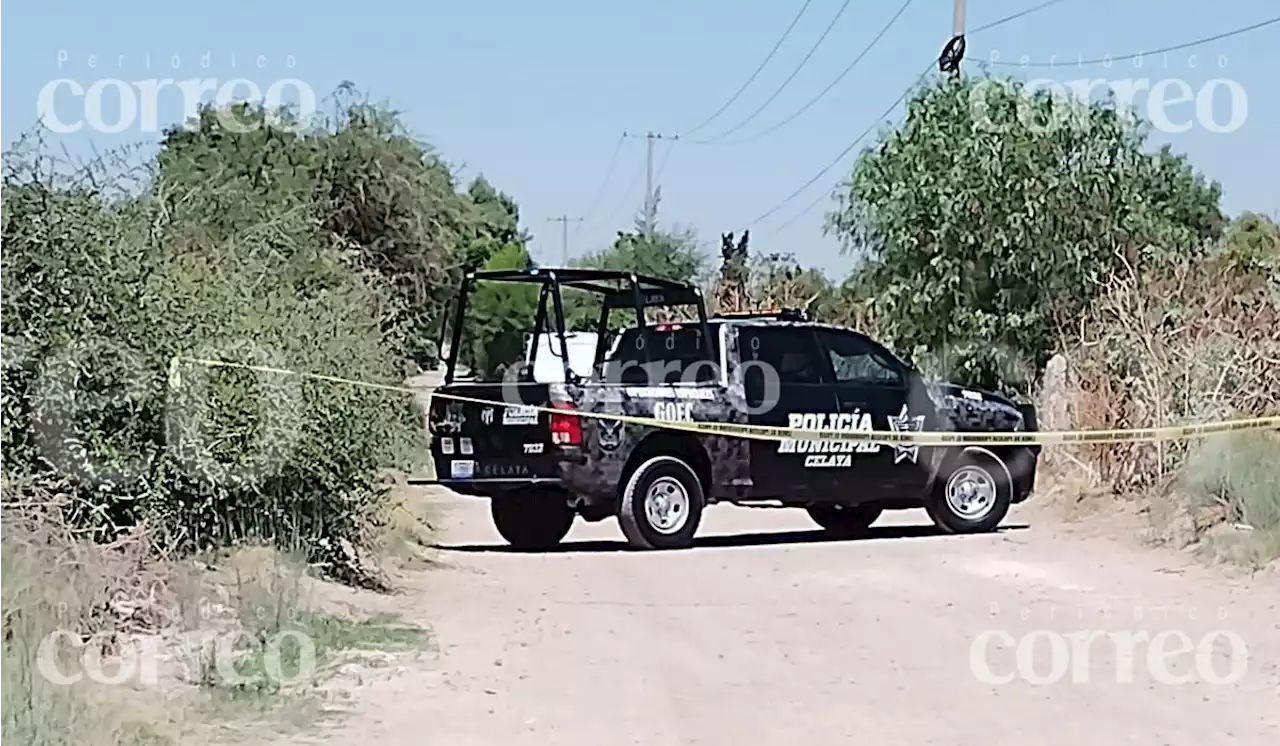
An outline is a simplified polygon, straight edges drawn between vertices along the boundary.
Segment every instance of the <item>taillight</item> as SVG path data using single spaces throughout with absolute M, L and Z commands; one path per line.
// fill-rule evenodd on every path
M 552 402 L 552 408 L 559 410 L 564 410 L 568 413 L 554 412 L 550 414 L 550 426 L 552 443 L 556 445 L 567 445 L 580 446 L 583 442 L 581 423 L 579 416 L 573 413 L 576 409 L 575 405 L 569 402 Z

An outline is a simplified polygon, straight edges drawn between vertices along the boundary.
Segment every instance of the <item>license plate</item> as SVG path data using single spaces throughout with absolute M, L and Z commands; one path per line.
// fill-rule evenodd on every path
M 456 479 L 472 479 L 474 476 L 475 462 L 472 460 L 453 460 L 451 463 L 451 478 Z

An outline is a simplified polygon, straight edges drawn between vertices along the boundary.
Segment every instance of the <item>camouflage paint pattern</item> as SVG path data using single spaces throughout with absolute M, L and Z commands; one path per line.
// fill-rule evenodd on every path
M 637 451 L 648 438 L 680 438 L 701 448 L 711 466 L 711 479 L 705 490 L 710 501 L 771 497 L 749 493 L 752 476 L 751 440 L 725 435 L 703 435 L 648 425 L 583 417 L 583 458 L 576 462 L 562 461 L 554 468 L 566 489 L 598 508 L 612 507 L 623 487 L 622 482 Z M 689 422 L 748 423 L 746 395 L 737 363 L 739 330 L 744 322 L 722 321 L 728 366 L 727 384 L 720 381 L 670 385 L 635 385 L 605 382 L 549 385 L 550 398 L 573 401 L 580 411 L 658 419 L 658 405 L 686 403 Z M 1006 398 L 993 393 L 949 383 L 918 383 L 907 394 L 908 409 L 926 414 L 925 429 L 939 431 L 984 432 L 1012 431 L 1025 427 L 1022 411 Z M 929 469 L 933 478 L 957 450 L 949 447 L 923 447 L 919 467 Z M 817 323 L 751 319 L 751 325 L 796 326 L 845 330 L 836 326 Z M 1024 498 L 1034 477 L 1034 458 L 1031 454 L 1030 473 L 1017 481 L 1024 483 L 1019 496 Z
M 655 436 L 674 436 L 694 441 L 704 450 L 711 465 L 712 482 L 706 488 L 710 500 L 749 498 L 752 469 L 750 441 L 743 438 L 676 432 L 657 426 L 583 418 L 585 464 L 562 464 L 562 477 L 571 491 L 586 496 L 593 502 L 615 500 L 634 453 L 646 439 Z M 737 375 L 739 323 L 719 322 L 725 326 L 726 358 L 729 362 L 728 386 L 716 383 L 657 386 L 634 386 L 592 382 L 565 392 L 584 411 L 654 419 L 656 403 L 690 402 L 693 421 L 747 424 L 747 403 L 741 377 Z M 1012 431 L 1023 427 L 1023 415 L 1013 403 L 997 394 L 948 383 L 930 383 L 908 395 L 910 410 L 926 413 L 928 430 L 983 432 Z M 927 454 L 921 466 L 936 472 L 955 449 L 936 447 L 925 449 Z M 837 326 L 806 322 L 752 320 L 753 324 L 841 329 Z M 691 398 L 695 390 L 705 398 Z

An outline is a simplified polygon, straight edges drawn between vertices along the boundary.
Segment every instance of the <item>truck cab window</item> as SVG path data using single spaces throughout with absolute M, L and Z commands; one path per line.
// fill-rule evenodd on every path
M 619 336 L 604 365 L 603 380 L 630 385 L 659 385 L 686 382 L 706 383 L 717 380 L 717 368 L 707 361 L 715 361 L 718 354 L 714 344 L 710 345 L 703 339 L 700 325 L 664 324 L 628 329 Z
M 829 358 L 836 383 L 857 383 L 886 385 L 899 385 L 905 382 L 900 366 L 857 334 L 826 329 L 817 331 L 819 339 Z
M 739 358 L 744 367 L 744 382 L 748 400 L 757 401 L 765 394 L 766 379 L 765 366 L 776 372 L 780 384 L 819 384 L 826 378 L 817 347 L 808 329 L 791 327 L 762 327 L 742 327 L 739 336 Z M 759 365 L 750 363 L 757 360 Z

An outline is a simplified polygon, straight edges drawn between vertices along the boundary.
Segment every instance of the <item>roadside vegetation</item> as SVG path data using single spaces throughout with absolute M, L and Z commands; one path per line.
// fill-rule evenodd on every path
M 441 315 L 466 269 L 533 266 L 517 202 L 479 174 L 467 180 L 384 109 L 362 103 L 344 88 L 334 118 L 294 135 L 264 126 L 237 133 L 206 109 L 193 127 L 168 132 L 153 155 L 134 150 L 69 164 L 32 136 L 5 152 L 3 167 L 4 737 L 31 744 L 161 744 L 198 733 L 201 705 L 249 700 L 271 711 L 292 692 L 224 688 L 213 678 L 161 689 L 49 685 L 35 668 L 33 653 L 52 629 L 176 637 L 211 626 L 245 631 L 244 666 L 260 666 L 260 643 L 283 629 L 306 632 L 336 667 L 345 650 L 421 650 L 427 634 L 385 617 L 336 612 L 302 591 L 330 581 L 385 592 L 398 561 L 423 566 L 428 517 L 406 502 L 396 476 L 419 467 L 425 436 L 413 398 L 394 392 L 183 362 L 184 357 L 216 359 L 360 379 L 393 386 L 438 362 Z M 1016 125 L 1017 84 L 995 84 L 986 96 L 997 130 L 975 123 L 968 102 L 978 77 L 923 86 L 910 100 L 907 120 L 862 154 L 835 195 L 826 225 L 848 250 L 849 273 L 839 284 L 785 253 L 757 250 L 747 234 L 726 233 L 714 251 L 678 225 L 622 231 L 579 263 L 701 281 L 719 309 L 804 305 L 821 320 L 850 324 L 877 335 L 930 372 L 1041 400 L 1049 428 L 1143 427 L 1280 413 L 1280 227 L 1264 214 L 1223 215 L 1220 190 L 1169 150 L 1152 150 L 1140 126 L 1109 107 L 1033 99 L 1045 122 L 1068 113 L 1077 128 L 1048 134 Z M 1261 567 L 1280 553 L 1280 446 L 1275 433 L 1255 432 L 1185 443 L 1059 449 L 1046 460 L 1050 468 L 1077 481 L 1104 506 L 1141 504 L 1156 527 L 1153 536 Z M 491 370 L 518 353 L 537 298 L 518 287 L 478 293 L 460 359 L 475 370 Z M 225 575 L 244 556 L 265 558 L 249 580 Z M 576 326 L 595 319 L 589 308 L 568 309 Z M 265 113 L 240 106 L 234 116 L 261 123 Z

